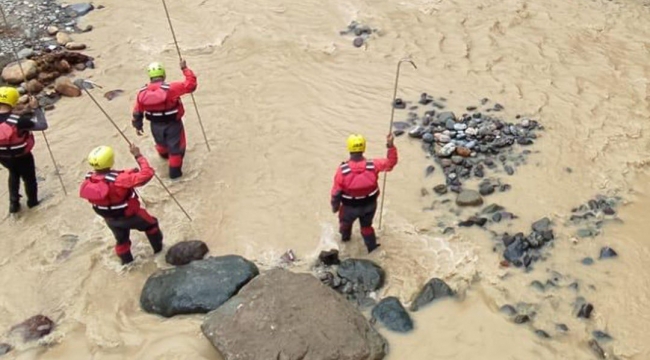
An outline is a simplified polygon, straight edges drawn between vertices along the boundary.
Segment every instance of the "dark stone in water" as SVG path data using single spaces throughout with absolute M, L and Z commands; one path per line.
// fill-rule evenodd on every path
M 582 318 L 589 319 L 594 308 L 592 304 L 588 303 L 585 303 L 581 305 L 577 315 L 578 318 Z
M 591 257 L 587 257 L 583 259 L 582 259 L 581 263 L 584 265 L 591 265 L 595 262 L 594 261 Z
M 435 170 L 435 167 L 433 165 L 429 165 L 426 170 L 426 176 L 428 176 L 432 174 Z
M 242 287 L 260 273 L 256 265 L 240 256 L 232 255 L 226 256 L 212 257 L 202 260 L 193 261 L 187 265 L 158 271 L 150 276 L 145 283 L 140 299 L 141 306 L 146 312 L 158 314 L 167 317 L 182 314 L 207 313 L 219 307 L 239 291 Z
M 353 45 L 358 48 L 359 47 L 363 46 L 364 42 L 364 41 L 363 37 L 356 37 L 353 41 Z
M 425 143 L 431 144 L 432 143 L 435 141 L 433 134 L 429 133 L 424 133 L 422 136 L 422 141 Z
M 331 249 L 333 250 L 325 251 L 321 251 L 320 255 L 319 256 L 319 260 L 322 264 L 327 266 L 336 265 L 340 264 L 339 255 L 339 251 L 335 249 Z
M 592 339 L 588 343 L 589 346 L 596 355 L 601 359 L 606 359 L 605 353 L 604 351 L 597 341 Z
M 168 264 L 179 266 L 185 265 L 193 261 L 203 259 L 205 255 L 210 251 L 207 246 L 203 241 L 195 240 L 191 240 L 189 241 L 184 241 L 174 244 L 166 253 L 165 259 Z
M 593 336 L 598 340 L 604 341 L 611 340 L 612 338 L 610 335 L 604 332 L 599 330 L 596 330 L 592 332 Z
M 429 98 L 427 93 L 422 93 L 420 97 L 419 103 L 423 105 L 426 105 L 432 102 L 432 99 Z
M 507 184 L 503 184 L 499 187 L 499 191 L 502 192 L 504 192 L 509 190 L 511 189 L 511 185 Z
M 517 143 L 521 145 L 530 145 L 534 143 L 532 139 L 528 138 L 521 137 L 517 138 Z
M 453 192 L 461 194 L 460 193 L 463 191 L 461 186 L 457 185 L 453 185 L 449 187 L 449 190 Z
M 613 215 L 615 214 L 615 210 L 608 206 L 604 208 L 603 209 L 603 213 L 606 215 Z
M 342 261 L 337 271 L 339 276 L 353 283 L 358 284 L 362 291 L 374 291 L 380 288 L 384 285 L 385 277 L 385 273 L 383 269 L 372 261 L 363 259 L 347 259 Z
M 459 222 L 458 225 L 458 226 L 463 227 L 470 227 L 474 225 L 475 224 L 472 218 L 469 219 L 464 221 Z
M 446 194 L 448 191 L 448 189 L 446 185 L 445 184 L 442 184 L 438 185 L 433 188 L 434 192 L 440 195 Z
M 474 168 L 474 176 L 478 177 L 479 178 L 483 178 L 484 176 L 484 171 L 482 167 L 478 167 Z
M 482 106 L 483 105 L 484 105 L 488 103 L 489 101 L 489 99 L 488 98 L 484 98 L 480 101 Z
M 511 305 L 508 304 L 504 305 L 498 310 L 501 312 L 509 316 L 512 316 L 516 314 L 517 312 L 515 308 Z
M 406 104 L 404 103 L 402 99 L 399 98 L 395 99 L 395 100 L 393 105 L 395 109 L 404 109 L 406 108 Z
M 376 319 L 389 329 L 396 332 L 405 333 L 413 330 L 413 322 L 407 311 L 396 297 L 387 297 L 389 298 L 382 299 L 373 309 L 371 313 L 372 317 Z
M 394 136 L 397 137 L 398 137 L 404 134 L 406 132 L 403 130 L 397 130 L 393 131 Z
M 401 121 L 399 122 L 395 122 L 393 123 L 393 127 L 398 130 L 406 130 L 410 128 L 413 125 L 407 122 Z
M 0 343 L 0 356 L 4 355 L 11 351 L 13 348 L 10 344 L 2 343 Z
M 493 111 L 500 111 L 504 109 L 504 108 L 501 104 L 497 103 L 496 103 L 493 108 Z
M 568 287 L 573 290 L 578 291 L 579 287 L 579 284 L 576 282 L 572 282 L 574 283 L 571 283 Z
M 455 233 L 455 229 L 451 227 L 448 227 L 444 229 L 443 232 L 444 235 L 451 234 Z
M 531 227 L 534 232 L 541 233 L 550 229 L 551 223 L 550 219 L 547 217 L 545 217 L 533 223 Z
M 512 175 L 514 174 L 514 170 L 510 165 L 506 165 L 505 167 L 504 165 L 504 169 L 508 175 Z
M 509 244 L 504 252 L 504 257 L 507 261 L 511 263 L 517 267 L 520 267 L 522 264 L 521 258 L 526 254 L 527 246 L 525 242 L 521 239 L 516 239 L 510 244 Z
M 466 110 L 469 111 L 473 111 L 477 110 L 477 107 L 475 106 L 470 106 L 466 107 Z
M 482 213 L 487 214 L 493 213 L 504 210 L 505 209 L 504 207 L 497 204 L 490 204 L 482 210 Z
M 13 326 L 10 330 L 11 335 L 17 334 L 21 336 L 24 341 L 28 341 L 37 340 L 51 333 L 55 325 L 53 321 L 49 318 L 43 315 L 37 315 L 32 317 L 17 325 Z
M 550 335 L 546 332 L 544 330 L 538 329 L 536 331 L 535 329 L 535 334 L 539 336 L 539 337 L 546 338 L 550 338 Z
M 494 193 L 494 187 L 492 184 L 488 183 L 482 183 L 479 187 L 479 192 L 482 196 L 486 196 L 491 194 Z
M 531 285 L 532 287 L 540 291 L 544 292 L 545 290 L 545 286 L 540 281 L 536 280 L 531 283 Z
M 494 213 L 492 217 L 492 220 L 497 223 L 499 223 L 502 219 L 502 214 L 500 213 Z
M 612 248 L 608 247 L 602 247 L 600 251 L 599 259 L 603 259 L 616 257 L 618 256 L 617 254 Z
M 561 324 L 556 324 L 556 328 L 558 331 L 565 332 L 569 331 L 569 329 L 567 325 L 560 323 Z
M 517 324 L 522 324 L 530 321 L 530 317 L 528 315 L 522 314 L 524 315 L 520 314 L 514 318 L 514 322 Z
M 417 311 L 426 305 L 434 301 L 434 300 L 446 297 L 451 297 L 455 296 L 455 292 L 442 280 L 438 278 L 434 278 L 429 280 L 417 295 L 410 308 L 411 311 Z

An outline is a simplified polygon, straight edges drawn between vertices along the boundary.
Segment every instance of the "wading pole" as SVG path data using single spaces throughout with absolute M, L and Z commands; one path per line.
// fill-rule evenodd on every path
M 67 191 L 64 184 L 52 151 L 48 140 L 45 131 L 41 131 L 45 142 L 56 172 L 65 195 L 67 196 Z M 22 75 L 25 82 L 27 82 L 27 78 L 21 63 L 17 52 L 14 46 L 12 40 L 11 48 Z M 9 24 L 6 18 L 5 12 L 0 4 L 0 13 L 2 16 L 5 25 L 8 30 Z
M 179 59 L 179 60 L 183 60 L 180 50 L 172 24 L 167 6 L 165 0 L 162 0 L 163 5 L 169 25 L 173 38 Z M 201 116 L 200 115 L 196 101 L 193 93 L 190 93 L 195 109 L 197 116 L 208 151 L 211 151 L 206 133 L 205 132 Z
M 401 64 L 405 62 L 409 63 L 416 69 L 418 68 L 413 61 L 409 59 L 403 59 L 398 62 L 396 73 L 394 91 L 393 100 L 391 104 L 391 115 L 389 127 L 389 135 L 392 131 L 393 124 L 395 108 L 395 103 L 397 92 L 400 73 Z M 379 215 L 379 230 L 382 226 L 382 220 L 383 210 L 385 191 L 387 172 L 385 172 L 383 181 L 382 190 L 382 194 L 381 205 Z
M 131 145 L 131 142 L 117 125 L 107 112 L 103 108 L 96 100 L 88 90 L 86 86 L 82 86 L 82 88 L 95 104 L 112 124 L 128 144 Z M 167 187 L 158 176 L 158 175 L 154 173 L 154 176 L 180 209 L 191 222 L 193 220 L 190 216 Z M 102 88 L 100 86 L 90 81 L 84 80 L 83 82 Z

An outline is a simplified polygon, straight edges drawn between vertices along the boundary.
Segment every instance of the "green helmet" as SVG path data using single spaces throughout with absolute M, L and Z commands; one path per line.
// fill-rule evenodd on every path
M 152 62 L 148 67 L 148 72 L 149 78 L 165 77 L 166 73 L 162 63 L 156 62 Z

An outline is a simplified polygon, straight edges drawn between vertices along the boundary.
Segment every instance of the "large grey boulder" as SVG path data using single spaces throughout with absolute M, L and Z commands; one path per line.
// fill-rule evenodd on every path
M 298 274 L 282 269 L 273 269 L 258 276 L 249 283 L 235 296 L 207 316 L 201 327 L 203 333 L 218 351 L 225 360 L 258 360 L 263 359 L 302 360 L 382 360 L 386 354 L 388 346 L 384 338 L 374 329 L 360 312 L 351 303 L 331 289 L 321 284 L 319 280 L 310 274 Z
M 142 308 L 146 311 L 168 317 L 180 314 L 206 313 L 217 308 L 238 292 L 247 283 L 260 273 L 255 264 L 239 256 L 233 255 L 217 257 L 210 257 L 204 260 L 194 261 L 186 265 L 170 269 L 160 271 L 151 275 L 144 285 L 140 300 Z

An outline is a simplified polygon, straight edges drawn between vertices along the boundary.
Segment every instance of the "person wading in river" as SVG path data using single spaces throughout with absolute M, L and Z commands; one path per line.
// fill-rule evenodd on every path
M 350 241 L 353 223 L 359 218 L 362 236 L 369 253 L 380 246 L 377 241 L 374 229 L 372 225 L 374 216 L 377 209 L 377 201 L 379 193 L 378 178 L 379 172 L 390 172 L 398 162 L 398 154 L 397 149 L 394 145 L 394 139 L 392 134 L 387 135 L 387 158 L 382 158 L 367 160 L 363 155 L 366 149 L 366 140 L 362 135 L 353 134 L 347 138 L 347 148 L 350 154 L 349 160 L 341 164 L 337 169 L 331 191 L 331 201 L 332 211 L 339 214 L 339 221 L 341 238 L 343 242 Z
M 32 131 L 42 131 L 47 129 L 48 125 L 44 114 L 37 101 L 34 97 L 30 97 L 29 105 L 33 112 L 33 117 L 25 113 L 21 115 L 12 113 L 20 97 L 19 92 L 14 87 L 0 87 L 0 162 L 9 172 L 8 182 L 10 203 L 9 212 L 16 213 L 20 211 L 20 179 L 23 180 L 27 201 L 27 207 L 32 208 L 39 205 L 37 183 L 34 157 L 32 151 L 35 141 Z
M 129 150 L 138 163 L 140 169 L 118 170 L 111 170 L 114 163 L 114 154 L 113 149 L 107 146 L 100 146 L 92 150 L 88 157 L 89 164 L 95 171 L 89 172 L 80 187 L 80 197 L 89 201 L 93 206 L 94 211 L 105 219 L 107 225 L 113 233 L 117 241 L 115 252 L 122 261 L 123 265 L 134 261 L 131 251 L 130 231 L 134 229 L 145 233 L 155 254 L 161 252 L 163 245 L 163 236 L 158 224 L 158 220 L 141 207 L 135 188 L 144 185 L 154 177 L 154 170 L 149 164 L 146 158 L 142 156 L 138 147 L 132 144 Z
M 182 177 L 182 167 L 186 146 L 186 140 L 182 118 L 184 114 L 184 107 L 180 97 L 195 91 L 197 87 L 197 79 L 194 73 L 186 66 L 186 62 L 182 60 L 179 65 L 186 80 L 166 83 L 166 72 L 162 64 L 155 62 L 149 65 L 148 72 L 150 83 L 142 88 L 138 93 L 134 107 L 132 123 L 140 137 L 143 133 L 143 118 L 149 120 L 151 124 L 151 132 L 154 138 L 156 151 L 163 158 L 168 159 L 170 179 Z

